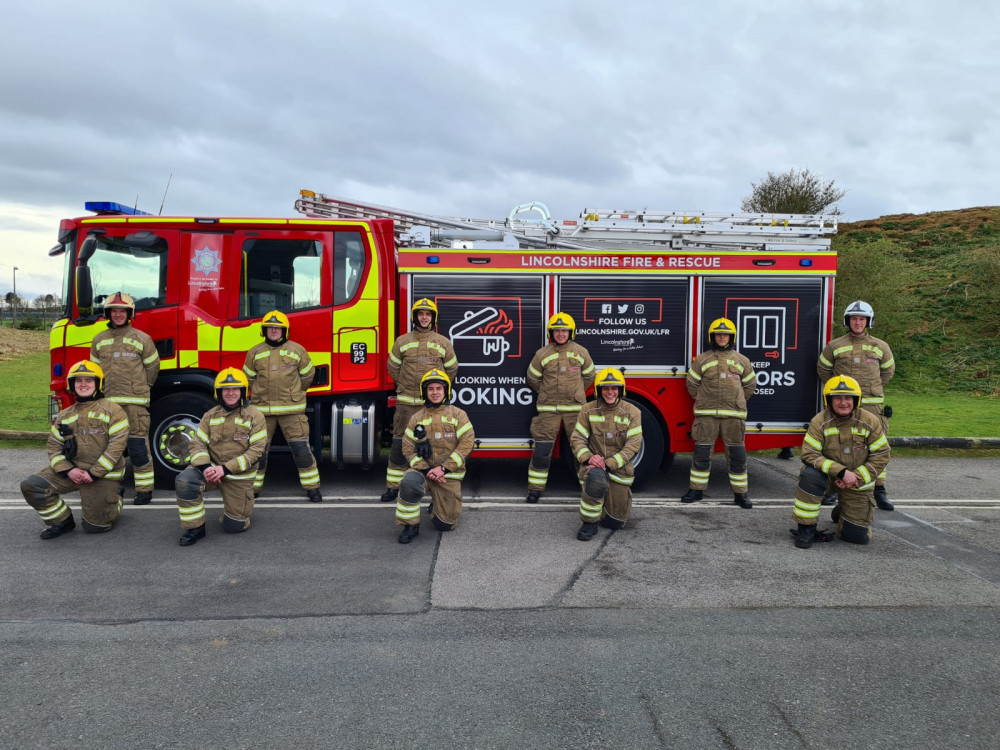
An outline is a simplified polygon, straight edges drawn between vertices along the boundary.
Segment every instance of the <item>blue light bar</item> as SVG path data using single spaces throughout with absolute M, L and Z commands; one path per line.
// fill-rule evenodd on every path
M 813 264 L 813 260 L 808 258 L 804 258 L 799 261 L 800 266 L 805 267 L 811 267 Z
M 93 212 L 99 215 L 117 214 L 136 215 L 151 215 L 150 213 L 115 202 L 105 201 L 85 202 L 85 210 Z
M 426 263 L 431 264 L 439 264 L 440 260 L 439 256 L 427 256 Z

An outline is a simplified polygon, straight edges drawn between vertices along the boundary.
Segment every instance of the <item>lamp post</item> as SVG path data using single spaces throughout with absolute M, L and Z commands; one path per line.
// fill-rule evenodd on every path
M 17 303 L 16 282 L 16 272 L 19 270 L 17 266 L 13 266 L 13 289 L 12 312 L 12 328 L 16 330 Z

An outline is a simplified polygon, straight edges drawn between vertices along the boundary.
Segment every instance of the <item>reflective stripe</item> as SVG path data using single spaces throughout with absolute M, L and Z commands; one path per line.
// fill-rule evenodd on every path
M 820 452 L 823 450 L 823 444 L 818 440 L 812 436 L 807 433 L 804 438 L 803 442 L 807 444 L 811 447 Z
M 409 405 L 419 405 L 423 404 L 423 399 L 399 394 L 397 394 L 397 401 Z
M 304 413 L 306 405 L 304 402 L 300 404 L 267 406 L 263 405 L 255 405 L 264 415 L 281 415 L 299 413 Z
M 396 518 L 405 521 L 411 520 L 419 518 L 421 509 L 419 504 L 407 504 L 400 501 L 396 505 Z
M 52 508 L 44 509 L 38 509 L 37 511 L 40 517 L 45 521 L 49 521 L 59 517 L 63 512 L 68 511 L 68 507 L 60 497 Z
M 591 504 L 582 499 L 581 498 L 580 507 L 580 511 L 581 515 L 589 519 L 592 518 L 596 520 L 599 519 L 603 509 L 603 501 L 597 504 Z
M 821 503 L 809 503 L 795 498 L 793 514 L 801 518 L 808 519 L 817 519 L 820 513 Z
M 182 522 L 192 522 L 205 518 L 205 507 L 203 502 L 195 506 L 185 507 L 179 507 L 178 510 L 180 518 Z
M 821 466 L 821 471 L 829 476 L 830 471 L 834 465 L 833 460 L 825 459 Z
M 611 472 L 608 472 L 608 477 L 613 481 L 618 484 L 626 486 L 631 486 L 633 483 L 635 477 L 620 477 L 615 474 Z
M 149 398 L 120 396 L 108 396 L 108 400 L 118 404 L 141 405 L 148 406 L 149 402 Z
M 746 411 L 729 410 L 721 409 L 695 409 L 693 413 L 697 416 L 708 416 L 725 417 L 745 419 L 747 415 Z
M 122 420 L 116 423 L 109 428 L 109 435 L 113 435 L 123 430 L 127 430 L 129 426 L 127 420 Z
M 472 428 L 471 422 L 467 422 L 457 431 L 456 436 L 459 437 L 463 436 L 467 432 Z
M 884 397 L 866 396 L 867 397 L 862 397 L 861 402 L 863 404 L 880 404 L 884 402 Z
M 266 440 L 267 436 L 267 432 L 266 428 L 251 435 L 249 439 L 249 443 L 252 444 L 259 442 L 262 440 Z
M 454 450 L 449 457 L 456 464 L 456 468 L 459 468 L 463 466 L 465 462 L 461 455 Z

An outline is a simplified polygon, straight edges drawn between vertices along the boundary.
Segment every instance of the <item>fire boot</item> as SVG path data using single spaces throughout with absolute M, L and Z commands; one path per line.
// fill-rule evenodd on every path
M 585 521 L 582 525 L 577 534 L 577 539 L 583 541 L 590 541 L 598 531 L 598 524 L 594 523 L 586 523 Z
M 396 501 L 398 494 L 398 488 L 387 488 L 380 498 L 380 502 L 392 502 Z
M 796 547 L 806 549 L 810 548 L 815 540 L 816 533 L 816 529 L 815 525 L 798 524 L 797 532 L 795 534 L 795 539 L 794 543 Z
M 833 523 L 837 523 L 841 515 L 841 509 L 839 505 L 836 505 L 831 512 L 831 520 Z
M 57 524 L 46 527 L 40 534 L 40 539 L 52 539 L 75 529 L 76 525 L 73 517 L 71 514 L 67 519 Z
M 881 486 L 875 486 L 874 491 L 874 495 L 877 507 L 882 510 L 889 511 L 894 511 L 894 505 L 888 500 L 885 485 Z
M 149 504 L 152 500 L 153 495 L 152 491 L 146 490 L 141 491 L 137 491 L 133 499 L 133 505 L 140 506 Z
M 319 503 L 323 501 L 323 498 L 319 489 L 317 488 L 307 490 L 307 499 L 311 502 L 315 503 Z
M 689 489 L 687 493 L 680 498 L 681 503 L 692 503 L 701 500 L 703 496 L 703 490 Z
M 740 507 L 746 509 L 750 509 L 753 507 L 750 499 L 747 493 L 734 493 L 734 503 Z
M 539 500 L 542 492 L 535 490 L 530 490 L 527 494 L 525 502 L 531 504 L 536 504 Z
M 834 492 L 824 496 L 821 502 L 822 506 L 831 506 L 837 504 L 838 496 L 836 492 Z
M 189 546 L 194 544 L 206 535 L 206 531 L 205 524 L 200 525 L 202 526 L 186 530 L 179 540 L 179 546 Z
M 419 524 L 414 525 L 408 525 L 404 527 L 398 538 L 398 542 L 401 544 L 408 544 L 419 535 Z

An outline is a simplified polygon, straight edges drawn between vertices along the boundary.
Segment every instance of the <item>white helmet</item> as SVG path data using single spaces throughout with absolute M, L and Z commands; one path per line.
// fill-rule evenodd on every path
M 867 328 L 873 328 L 874 312 L 872 307 L 866 302 L 858 300 L 849 304 L 845 310 L 844 315 L 844 323 L 845 327 L 850 328 L 849 318 L 853 316 L 862 316 L 868 319 Z

